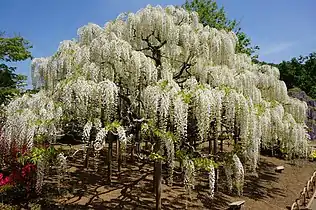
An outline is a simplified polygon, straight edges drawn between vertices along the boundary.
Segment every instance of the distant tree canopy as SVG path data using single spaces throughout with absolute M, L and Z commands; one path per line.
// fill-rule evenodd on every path
M 301 89 L 307 93 L 307 94 L 313 98 L 316 98 L 316 52 L 312 52 L 314 53 L 311 53 L 307 56 L 300 56 L 297 58 L 293 58 L 289 61 L 284 61 L 277 65 L 280 71 L 281 80 L 285 81 L 289 89 L 290 88 L 297 87 Z
M 0 35 L 0 104 L 7 103 L 12 97 L 20 92 L 20 88 L 26 85 L 25 80 L 28 78 L 24 75 L 18 74 L 15 73 L 16 67 L 8 66 L 8 63 L 13 62 L 22 61 L 31 58 L 31 52 L 28 50 L 32 47 L 27 40 L 20 36 L 10 37 L 6 37 L 3 31 Z
M 257 59 L 259 57 L 255 53 L 259 48 L 259 46 L 251 46 L 251 39 L 243 32 L 239 26 L 239 22 L 235 19 L 233 20 L 229 20 L 224 10 L 224 7 L 219 8 L 215 0 L 189 0 L 191 1 L 186 0 L 185 4 L 183 6 L 186 10 L 190 11 L 194 11 L 198 13 L 200 21 L 204 26 L 208 26 L 212 28 L 221 29 L 228 31 L 234 31 L 238 38 L 238 42 L 236 46 L 236 53 L 244 53 L 248 55 L 252 56 L 253 59 Z

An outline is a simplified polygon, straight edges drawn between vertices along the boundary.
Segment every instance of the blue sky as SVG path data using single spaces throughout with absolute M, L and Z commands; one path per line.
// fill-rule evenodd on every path
M 43 57 L 52 55 L 57 49 L 60 42 L 67 39 L 75 38 L 78 28 L 90 22 L 98 24 L 103 26 L 107 21 L 114 19 L 122 12 L 135 12 L 148 4 L 155 5 L 159 4 L 164 6 L 169 4 L 178 5 L 182 5 L 185 0 L 85 0 L 45 0 L 2 0 L 1 6 L 0 31 L 6 31 L 8 35 L 19 34 L 29 40 L 33 45 L 32 53 L 34 57 Z M 252 38 L 252 43 L 260 46 L 261 50 L 259 51 L 260 59 L 269 62 L 277 62 L 301 55 L 306 55 L 313 51 L 316 51 L 316 15 L 315 11 L 316 5 L 316 0 L 306 0 L 302 1 L 294 0 L 217 0 L 218 4 L 224 6 L 229 18 L 235 18 L 241 21 L 241 28 Z M 30 61 L 26 61 L 15 64 L 18 68 L 17 72 L 28 75 L 30 85 Z

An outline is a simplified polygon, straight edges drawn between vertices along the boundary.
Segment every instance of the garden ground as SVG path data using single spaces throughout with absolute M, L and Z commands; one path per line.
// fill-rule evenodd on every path
M 84 170 L 82 158 L 76 158 L 70 159 L 68 173 L 59 191 L 57 189 L 57 174 L 52 170 L 51 174 L 46 177 L 45 186 L 41 199 L 33 202 L 42 204 L 42 209 L 132 209 L 143 210 L 154 209 L 155 205 L 155 195 L 152 191 L 153 168 L 152 165 L 145 161 L 137 161 L 133 164 L 128 162 L 123 163 L 121 173 L 118 172 L 114 153 L 113 160 L 113 178 L 111 186 L 106 183 L 107 172 L 104 163 L 105 157 L 101 155 L 99 163 L 99 170 L 95 171 L 92 159 L 89 170 Z M 284 209 L 292 204 L 299 195 L 308 180 L 316 169 L 316 164 L 305 160 L 287 161 L 272 157 L 261 156 L 258 172 L 258 177 L 252 176 L 246 176 L 245 182 L 244 193 L 243 197 L 235 197 L 220 193 L 216 194 L 215 200 L 211 202 L 208 197 L 208 191 L 207 174 L 198 174 L 197 185 L 189 200 L 181 181 L 179 173 L 175 172 L 174 183 L 172 187 L 162 184 L 162 209 L 205 209 L 227 209 L 229 203 L 238 200 L 245 200 L 245 204 L 243 209 L 260 210 L 273 210 Z M 283 165 L 286 169 L 281 173 L 275 172 L 275 166 Z M 80 157 L 83 154 L 77 153 L 76 157 Z M 220 183 L 219 188 L 221 189 L 224 185 Z
M 305 160 L 287 161 L 272 157 L 261 156 L 258 173 L 258 177 L 250 176 L 246 177 L 243 197 L 234 197 L 221 193 L 217 194 L 213 204 L 208 198 L 208 193 L 207 174 L 199 174 L 196 188 L 192 193 L 191 200 L 186 198 L 188 197 L 177 173 L 175 175 L 174 185 L 170 187 L 164 184 L 163 185 L 162 201 L 163 209 L 195 209 L 227 209 L 228 203 L 239 200 L 245 200 L 244 209 L 256 209 L 260 210 L 271 209 L 284 209 L 292 204 L 299 195 L 308 180 L 316 169 L 316 164 Z M 70 166 L 69 173 L 64 182 L 62 190 L 62 196 L 57 196 L 56 187 L 56 176 L 51 176 L 47 181 L 47 186 L 52 188 L 47 190 L 47 204 L 51 204 L 46 208 L 55 208 L 62 207 L 68 209 L 153 209 L 155 205 L 155 197 L 152 191 L 153 168 L 151 164 L 138 161 L 133 164 L 129 163 L 124 164 L 119 174 L 116 169 L 116 161 L 113 161 L 113 180 L 110 187 L 106 182 L 106 170 L 84 170 L 82 166 L 82 158 L 70 160 Z M 283 165 L 286 169 L 281 173 L 275 172 L 275 166 Z M 89 166 L 93 169 L 93 163 Z M 99 157 L 104 160 L 104 156 Z

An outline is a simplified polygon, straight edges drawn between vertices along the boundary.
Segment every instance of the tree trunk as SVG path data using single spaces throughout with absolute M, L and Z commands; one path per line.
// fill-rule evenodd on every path
M 145 149 L 147 152 L 148 148 L 149 150 L 148 141 L 145 141 Z
M 157 170 L 157 166 L 156 162 L 159 160 L 155 160 L 154 163 L 154 169 L 153 184 L 153 192 L 155 193 L 156 190 L 158 186 L 157 185 L 157 175 L 159 172 L 159 170 L 157 173 L 158 168 Z M 161 143 L 160 139 L 156 137 L 155 139 L 156 143 L 154 148 L 154 152 L 159 154 L 159 152 L 161 148 Z M 161 178 L 161 168 L 160 170 L 160 176 Z M 161 160 L 160 163 L 161 165 Z
M 117 140 L 116 143 L 116 158 L 117 162 L 119 159 L 119 155 L 120 151 L 119 152 L 120 149 L 119 144 L 119 140 Z
M 139 154 L 140 154 L 141 149 L 140 146 L 140 144 L 142 143 L 138 142 L 136 144 L 136 153 Z
M 161 193 L 162 189 L 161 188 L 162 172 L 162 164 L 161 160 L 156 160 L 155 163 L 155 181 L 156 185 L 155 189 L 156 199 L 156 210 L 161 210 Z
M 96 131 L 95 127 L 92 127 L 90 133 L 89 141 L 87 145 L 86 158 L 85 156 L 84 167 L 85 168 L 87 169 L 89 165 L 89 158 L 91 151 L 92 147 L 91 142 L 95 139 L 96 135 Z
M 109 139 L 108 137 L 109 142 L 108 151 L 108 163 L 107 161 L 108 167 L 108 184 L 111 184 L 112 172 L 112 158 L 113 142 L 113 138 L 114 136 L 110 131 L 109 135 Z
M 134 152 L 135 148 L 134 144 L 132 144 L 131 151 L 131 161 L 133 164 L 135 160 L 134 156 Z
M 84 162 L 84 168 L 87 169 L 88 169 L 89 164 L 88 166 L 89 159 L 90 147 L 90 145 L 87 147 L 86 154 Z
M 215 163 L 217 160 L 217 150 L 218 138 L 216 134 L 216 138 L 214 140 L 213 150 L 214 158 Z M 218 170 L 219 169 L 215 168 L 215 187 L 214 191 L 217 192 L 218 190 Z
M 117 155 L 118 157 L 118 172 L 121 172 L 121 168 L 122 158 L 121 149 L 121 145 L 120 141 L 117 141 L 118 147 L 118 151 L 117 149 L 118 153 Z
M 156 161 L 154 161 L 153 168 L 154 166 L 153 179 L 153 193 L 157 192 L 156 191 L 156 185 L 157 187 L 156 183 L 157 185 L 156 181 L 157 179 L 156 172 L 157 170 L 156 165 Z
M 209 154 L 212 154 L 212 139 L 213 138 L 209 137 Z

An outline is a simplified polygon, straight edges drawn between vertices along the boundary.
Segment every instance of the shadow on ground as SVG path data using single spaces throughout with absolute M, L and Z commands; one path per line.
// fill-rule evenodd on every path
M 41 204 L 42 209 L 121 209 L 133 209 L 142 210 L 155 209 L 155 195 L 153 191 L 153 168 L 151 163 L 139 160 L 134 163 L 124 161 L 120 172 L 116 169 L 118 168 L 114 153 L 113 164 L 112 184 L 107 183 L 107 173 L 105 161 L 106 159 L 106 151 L 97 159 L 98 167 L 95 167 L 94 157 L 90 159 L 90 166 L 88 170 L 83 168 L 83 158 L 75 158 L 69 160 L 69 171 L 64 177 L 60 185 L 58 182 L 58 175 L 54 169 L 50 171 L 45 182 L 42 197 L 34 202 Z M 236 199 L 219 191 L 211 201 L 208 188 L 207 173 L 201 172 L 197 174 L 197 185 L 190 198 L 187 194 L 184 188 L 180 172 L 176 171 L 174 175 L 174 182 L 173 186 L 168 186 L 163 183 L 162 204 L 162 208 L 167 210 L 176 209 L 227 209 L 229 203 Z M 274 186 L 278 181 L 278 174 L 274 171 L 275 165 L 264 159 L 259 162 L 258 177 L 252 176 L 247 176 L 244 188 L 244 196 L 256 200 L 266 199 L 266 197 L 285 196 L 284 191 L 280 188 Z M 78 157 L 82 155 L 79 151 Z M 224 186 L 219 186 L 221 190 Z

